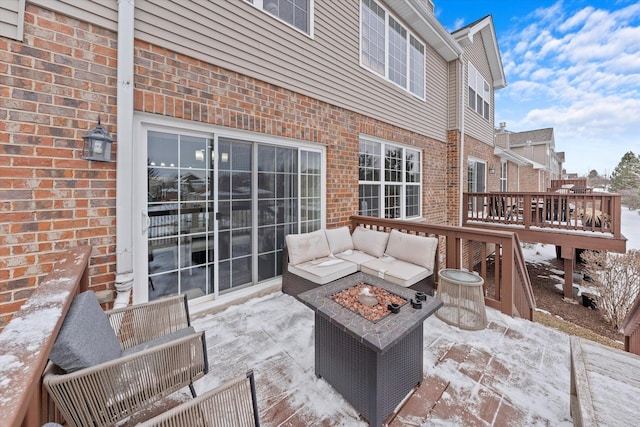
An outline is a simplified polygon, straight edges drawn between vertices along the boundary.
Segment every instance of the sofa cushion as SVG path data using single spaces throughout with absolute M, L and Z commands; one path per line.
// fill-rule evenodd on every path
M 433 271 L 418 265 L 390 257 L 387 256 L 366 262 L 361 265 L 361 272 L 379 277 L 387 281 L 404 287 L 408 287 L 413 285 L 419 281 L 433 274 Z
M 352 238 L 354 249 L 365 252 L 375 257 L 380 257 L 384 254 L 387 243 L 389 237 L 389 233 L 379 231 L 365 228 L 359 225 L 354 231 Z
M 395 230 L 391 230 L 385 254 L 400 260 L 406 261 L 429 269 L 433 271 L 438 241 L 439 239 L 432 237 L 413 235 Z
M 77 295 L 74 299 L 64 320 L 50 354 L 50 361 L 68 373 L 103 363 L 121 356 L 122 352 L 118 339 L 98 301 L 94 291 L 87 291 Z
M 340 253 L 335 254 L 335 257 L 357 264 L 358 270 L 360 270 L 360 265 L 365 262 L 377 259 L 377 258 L 362 251 L 356 250 L 347 250 Z
M 289 256 L 289 263 L 293 265 L 297 265 L 302 263 L 308 261 L 329 256 L 331 252 L 328 245 L 325 231 L 321 229 L 313 232 L 301 234 L 290 234 L 285 237 Z
M 323 285 L 353 273 L 357 272 L 358 268 L 356 264 L 333 257 L 326 257 L 294 265 L 289 265 L 289 272 L 320 285 Z
M 336 254 L 341 253 L 345 251 L 354 249 L 352 240 L 350 232 L 347 226 L 340 227 L 331 229 L 326 229 L 325 231 L 329 247 L 332 254 Z

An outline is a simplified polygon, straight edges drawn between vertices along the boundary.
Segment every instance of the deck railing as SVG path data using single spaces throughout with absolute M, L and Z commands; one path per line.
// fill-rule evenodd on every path
M 640 355 L 640 295 L 635 301 L 623 323 L 622 327 L 622 331 L 624 335 L 624 341 L 625 351 Z
M 526 229 L 548 229 L 582 231 L 605 234 L 617 238 L 621 238 L 621 195 L 606 193 L 574 193 L 557 191 L 536 193 L 532 192 L 503 192 L 463 193 L 463 224 L 471 226 L 475 223 L 509 225 L 516 226 Z
M 439 265 L 434 273 L 438 283 L 438 268 L 464 268 L 470 271 L 476 271 L 485 279 L 485 304 L 508 315 L 533 320 L 535 302 L 528 273 L 518 238 L 514 232 L 477 229 L 472 228 L 430 224 L 414 221 L 384 219 L 364 216 L 351 216 L 351 229 L 360 225 L 364 227 L 387 232 L 393 229 L 413 234 L 437 237 L 440 241 L 438 248 L 439 254 L 438 259 Z
M 84 246 L 71 249 L 61 254 L 60 259 L 45 279 L 22 306 L 0 334 L 0 354 L 2 378 L 0 382 L 0 426 L 15 427 L 35 427 L 54 420 L 53 407 L 42 384 L 41 378 L 47 363 L 54 342 L 73 299 L 76 294 L 87 289 L 88 281 L 88 268 L 91 246 Z

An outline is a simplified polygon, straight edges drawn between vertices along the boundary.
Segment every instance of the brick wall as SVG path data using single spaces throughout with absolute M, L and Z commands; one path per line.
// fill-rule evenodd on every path
M 115 261 L 115 165 L 82 160 L 82 136 L 95 125 L 99 114 L 105 127 L 111 132 L 115 131 L 116 54 L 114 34 L 79 21 L 28 6 L 26 11 L 24 43 L 0 38 L 0 190 L 2 213 L 0 220 L 0 328 L 8 321 L 9 314 L 17 310 L 51 268 L 60 250 L 79 245 L 94 245 L 90 270 L 92 288 L 98 291 L 109 288 L 114 279 Z
M 0 329 L 50 270 L 60 250 L 73 246 L 90 244 L 94 246 L 89 274 L 91 288 L 98 291 L 112 289 L 115 276 L 115 209 L 116 167 L 114 163 L 89 162 L 82 159 L 82 136 L 97 123 L 97 115 L 116 142 L 113 157 L 117 148 L 116 109 L 116 34 L 49 11 L 27 6 L 24 44 L 0 38 L 0 76 L 2 96 L 0 103 L 0 197 L 3 213 L 0 222 Z M 423 154 L 423 216 L 431 223 L 447 223 L 448 189 L 457 188 L 456 175 L 448 175 L 446 164 L 452 153 L 449 145 L 242 75 L 137 40 L 135 47 L 135 110 L 199 122 L 324 144 L 327 148 L 327 222 L 329 226 L 346 224 L 349 216 L 358 212 L 358 135 L 362 133 L 419 148 Z

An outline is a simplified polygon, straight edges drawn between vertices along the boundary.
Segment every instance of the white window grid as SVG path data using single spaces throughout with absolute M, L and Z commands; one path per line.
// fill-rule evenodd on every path
M 360 51 L 360 59 L 361 65 L 412 94 L 421 100 L 425 101 L 425 72 L 425 48 L 423 43 L 391 14 L 375 0 L 361 0 Z
M 468 106 L 487 120 L 490 120 L 490 107 L 491 91 L 489 83 L 488 83 L 470 62 L 468 65 Z
M 421 162 L 421 152 L 415 149 L 383 141 L 374 141 L 361 137 L 360 144 L 359 196 L 360 202 L 359 211 L 361 215 L 406 219 L 417 218 L 421 216 L 422 183 Z
M 308 36 L 313 37 L 314 11 L 314 4 L 315 0 L 244 0 L 246 1 L 269 15 Z

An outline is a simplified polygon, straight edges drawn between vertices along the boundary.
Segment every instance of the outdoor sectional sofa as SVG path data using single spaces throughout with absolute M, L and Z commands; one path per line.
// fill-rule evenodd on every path
M 286 236 L 283 257 L 282 292 L 296 297 L 300 293 L 328 283 L 359 271 L 378 277 L 395 284 L 433 295 L 435 286 L 434 279 L 434 271 L 437 252 L 438 238 L 415 235 L 393 230 L 388 233 L 358 226 L 351 235 L 349 229 L 345 226 L 337 228 L 317 231 L 301 234 L 291 234 Z

